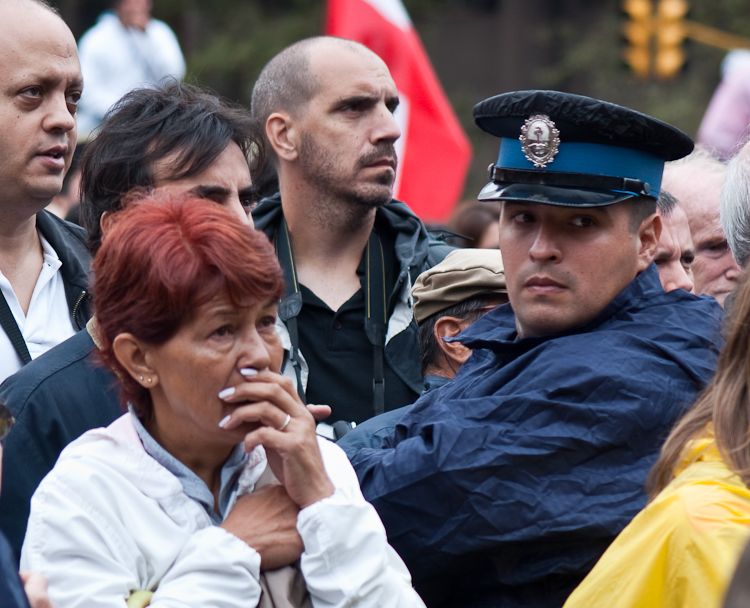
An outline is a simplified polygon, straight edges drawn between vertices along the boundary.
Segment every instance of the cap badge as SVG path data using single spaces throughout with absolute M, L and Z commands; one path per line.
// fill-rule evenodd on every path
M 526 159 L 538 168 L 544 168 L 553 161 L 559 150 L 560 139 L 559 132 L 554 123 L 547 115 L 539 114 L 528 117 L 521 128 L 521 134 L 519 138 Z

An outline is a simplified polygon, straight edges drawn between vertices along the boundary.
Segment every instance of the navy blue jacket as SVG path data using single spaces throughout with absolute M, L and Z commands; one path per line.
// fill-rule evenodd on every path
M 389 540 L 407 563 L 417 588 L 430 606 L 560 606 L 612 540 L 645 504 L 644 482 L 666 435 L 713 373 L 720 344 L 721 309 L 713 299 L 696 297 L 680 290 L 664 294 L 654 265 L 639 275 L 590 325 L 553 337 L 517 339 L 514 314 L 509 304 L 490 312 L 468 329 L 461 340 L 475 352 L 452 382 L 421 397 L 397 424 L 392 448 L 361 450 L 351 457 L 366 498 L 374 504 L 386 526 Z
M 373 417 L 359 424 L 337 441 L 337 445 L 341 448 L 350 456 L 363 447 L 374 447 L 378 448 L 389 445 L 383 443 L 392 437 L 396 423 L 401 419 L 411 406 L 410 404 Z M 451 379 L 443 376 L 427 375 L 424 379 L 425 387 L 423 394 L 441 386 L 451 381 Z
M 95 362 L 96 348 L 88 332 L 84 329 L 31 362 L 0 385 L 0 397 L 13 412 L 16 422 L 5 441 L 3 458 L 4 464 L 0 494 L 0 528 L 6 535 L 18 559 L 25 534 L 31 497 L 44 476 L 51 470 L 63 448 L 89 429 L 106 426 L 122 414 L 118 399 L 118 390 L 115 377 L 109 370 Z
M 19 576 L 16 561 L 8 544 L 4 536 L 0 533 L 0 605 L 4 608 L 29 608 L 29 604 Z

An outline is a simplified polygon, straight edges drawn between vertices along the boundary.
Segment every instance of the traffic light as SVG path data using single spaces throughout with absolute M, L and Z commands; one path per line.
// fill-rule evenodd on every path
M 628 44 L 623 53 L 624 59 L 636 75 L 645 78 L 652 74 L 660 78 L 670 78 L 675 76 L 685 63 L 686 58 L 683 46 L 687 33 L 687 27 L 684 19 L 689 9 L 688 0 L 623 0 L 622 5 L 623 10 L 629 18 L 622 30 Z
M 675 76 L 684 64 L 686 58 L 683 45 L 687 32 L 684 18 L 688 11 L 688 0 L 660 0 L 657 8 L 656 51 L 654 62 L 654 73 L 661 78 L 670 78 Z
M 652 15 L 653 9 L 651 0 L 624 0 L 623 5 L 623 10 L 630 18 L 623 27 L 623 33 L 628 43 L 623 53 L 623 57 L 634 73 L 641 77 L 646 77 L 650 74 L 652 26 Z

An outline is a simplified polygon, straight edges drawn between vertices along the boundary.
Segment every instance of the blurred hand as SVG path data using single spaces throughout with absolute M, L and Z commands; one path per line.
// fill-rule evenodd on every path
M 302 540 L 296 529 L 297 516 L 299 509 L 296 503 L 292 501 L 284 488 L 278 485 L 263 487 L 251 494 L 239 497 L 231 511 L 222 524 L 221 527 L 238 537 L 259 553 L 261 557 L 261 570 L 273 570 L 293 563 L 300 558 L 303 548 Z
M 232 411 L 228 421 L 223 421 L 223 428 L 230 431 L 247 422 L 250 429 L 244 440 L 245 448 L 248 452 L 260 445 L 264 445 L 272 471 L 285 487 L 289 496 L 301 509 L 333 494 L 334 488 L 324 468 L 315 430 L 316 423 L 309 409 L 302 404 L 291 380 L 267 369 L 259 372 L 254 370 L 245 377 L 246 381 L 236 386 L 233 394 L 225 398 L 227 402 L 240 404 Z M 321 414 L 328 406 L 313 406 L 312 410 Z
M 315 404 L 307 404 L 306 407 L 313 417 L 316 422 L 322 421 L 326 419 L 331 415 L 332 411 L 331 407 L 327 405 Z
M 45 577 L 39 574 L 30 572 L 21 572 L 20 576 L 24 585 L 24 589 L 30 604 L 31 608 L 53 608 L 47 592 L 47 582 Z

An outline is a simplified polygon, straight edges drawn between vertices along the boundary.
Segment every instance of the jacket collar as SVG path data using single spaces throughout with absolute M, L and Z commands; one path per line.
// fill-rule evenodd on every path
M 378 208 L 376 212 L 376 225 L 385 226 L 393 233 L 395 245 L 395 255 L 402 271 L 406 271 L 411 266 L 421 266 L 425 262 L 428 252 L 429 235 L 424 225 L 414 213 L 402 202 L 393 199 L 388 203 Z M 255 228 L 263 231 L 272 241 L 283 216 L 283 212 L 280 194 L 277 193 L 269 197 L 263 198 L 252 212 Z
M 626 308 L 639 308 L 646 303 L 663 298 L 665 294 L 660 282 L 656 266 L 652 263 L 647 269 L 640 273 L 591 321 L 585 325 L 573 328 L 559 334 L 518 340 L 516 329 L 516 319 L 510 304 L 503 305 L 483 316 L 458 337 L 459 341 L 471 348 L 493 347 L 501 343 L 529 344 L 540 343 L 553 338 L 588 332 L 594 330 Z
M 66 283 L 84 289 L 88 287 L 88 273 L 90 261 L 90 254 L 86 246 L 83 232 L 78 233 L 74 228 L 47 211 L 43 210 L 36 214 L 37 228 L 54 249 L 62 263 L 60 270 Z

